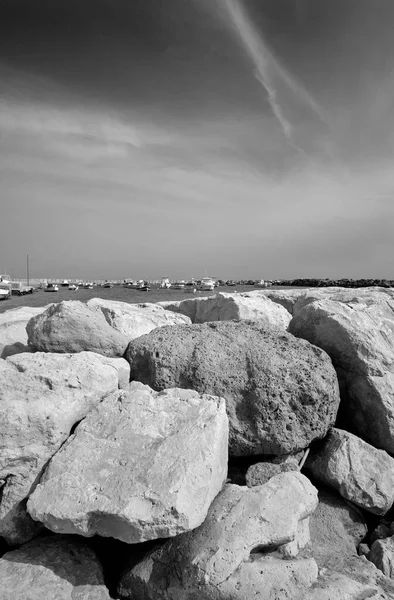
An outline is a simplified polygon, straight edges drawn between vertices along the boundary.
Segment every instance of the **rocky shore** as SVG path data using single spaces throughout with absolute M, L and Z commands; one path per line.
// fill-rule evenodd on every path
M 0 600 L 55 598 L 61 600 L 106 600 L 110 598 L 140 600 L 393 600 L 394 588 L 394 289 L 375 286 L 365 288 L 325 287 L 321 289 L 265 290 L 193 298 L 174 302 L 130 304 L 95 298 L 84 303 L 70 300 L 40 308 L 17 308 L 1 314 L 0 326 Z

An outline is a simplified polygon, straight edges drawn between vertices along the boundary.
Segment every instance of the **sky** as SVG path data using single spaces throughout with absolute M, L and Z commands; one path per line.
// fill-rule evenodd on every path
M 182 278 L 210 276 L 226 279 L 320 277 L 363 277 L 394 278 L 394 117 L 394 2 L 388 0 L 92 0 L 0 0 L 0 272 L 26 277 L 26 254 L 29 258 L 30 278 Z

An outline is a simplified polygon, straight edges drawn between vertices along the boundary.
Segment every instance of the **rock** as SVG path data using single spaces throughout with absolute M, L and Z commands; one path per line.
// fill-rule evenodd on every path
M 387 578 L 364 557 L 357 555 L 357 548 L 361 546 L 360 542 L 367 533 L 367 528 L 360 511 L 337 495 L 321 490 L 319 494 L 319 505 L 310 518 L 311 554 L 315 559 L 319 569 L 319 576 L 317 581 L 305 594 L 303 600 L 392 600 L 394 596 L 394 584 Z
M 26 513 L 25 502 L 47 462 L 68 437 L 73 426 L 87 415 L 89 410 L 111 392 L 118 389 L 118 372 L 109 364 L 103 364 L 102 359 L 93 353 L 84 352 L 74 355 L 42 353 L 16 355 L 0 361 L 0 479 L 2 487 L 0 497 L 0 533 L 10 545 L 20 544 L 32 538 L 37 531 L 37 526 Z
M 390 295 L 381 293 L 369 294 L 369 296 L 357 297 L 350 301 L 330 300 L 313 301 L 305 306 L 294 315 L 288 330 L 296 336 L 307 340 L 325 350 L 331 357 L 340 379 L 342 400 L 341 411 L 352 431 L 375 446 L 394 454 L 394 301 Z
M 29 347 L 36 351 L 66 353 L 75 353 L 83 351 L 90 351 L 110 357 L 122 357 L 129 341 L 129 338 L 113 328 L 107 321 L 101 311 L 87 306 L 79 301 L 64 301 L 58 304 L 51 305 L 44 313 L 30 319 L 26 327 Z
M 294 464 L 289 464 L 285 463 L 279 464 L 275 464 L 268 462 L 259 462 L 261 463 L 256 463 L 249 468 L 246 474 L 246 483 L 248 487 L 252 487 L 266 483 L 270 479 L 274 476 L 282 472 L 293 471 L 298 471 L 298 465 Z
M 255 598 L 259 600 L 273 600 L 277 598 L 301 598 L 304 592 L 317 578 L 317 568 L 313 559 L 284 560 L 279 550 L 283 545 L 293 542 L 297 536 L 300 521 L 308 518 L 317 505 L 317 491 L 301 473 L 289 472 L 274 477 L 267 484 L 252 488 L 227 485 L 214 501 L 203 524 L 194 531 L 181 535 L 166 543 L 124 574 L 119 585 L 119 593 L 122 598 L 143 598 L 147 600 L 193 600 L 215 600 Z
M 28 340 L 26 329 L 26 324 L 32 317 L 40 314 L 48 308 L 48 305 L 44 307 L 30 307 L 24 306 L 5 311 L 4 313 L 0 314 L 0 357 L 4 359 L 12 355 L 24 352 L 32 352 L 27 344 Z
M 319 490 L 319 505 L 310 518 L 310 536 L 312 544 L 312 554 L 318 565 L 319 569 L 326 569 L 339 570 L 350 558 L 358 555 L 357 551 L 360 543 L 368 533 L 367 526 L 361 512 L 334 492 L 326 490 Z
M 74 434 L 52 460 L 27 504 L 29 514 L 55 532 L 74 533 L 85 536 L 110 536 L 128 543 L 136 543 L 158 538 L 175 536 L 198 526 L 205 519 L 209 506 L 224 484 L 227 473 L 228 439 L 228 424 L 224 400 L 189 390 L 173 389 L 158 393 L 139 383 L 132 383 L 128 389 L 105 400 L 85 418 Z
M 130 342 L 125 356 L 131 367 L 131 378 L 145 383 L 158 390 L 174 387 L 190 388 L 225 398 L 230 424 L 230 450 L 233 455 L 272 454 L 285 454 L 298 451 L 308 446 L 313 439 L 323 437 L 334 422 L 339 404 L 339 392 L 336 374 L 327 355 L 316 347 L 297 339 L 285 332 L 268 328 L 261 324 L 249 321 L 229 321 L 181 326 L 163 327 Z
M 57 536 L 40 538 L 26 544 L 19 549 L 6 553 L 0 560 L 0 577 L 1 585 L 0 596 L 1 600 L 40 600 L 44 599 L 63 600 L 110 600 L 110 596 L 104 583 L 102 570 L 94 552 L 87 546 L 79 541 Z
M 368 559 L 385 575 L 394 580 L 394 535 L 386 538 L 377 540 L 373 542 L 371 549 L 368 555 Z
M 278 327 L 282 329 L 286 329 L 291 319 L 290 313 L 283 307 L 273 302 L 264 294 L 260 294 L 255 292 L 245 293 L 236 293 L 232 294 L 220 292 L 212 296 L 189 299 L 175 303 L 171 303 L 161 304 L 165 308 L 186 315 L 191 319 L 193 323 L 202 323 L 214 321 L 226 321 L 235 319 L 252 320 Z
M 109 358 L 98 354 L 94 354 L 101 362 L 103 364 L 110 366 L 116 370 L 118 378 L 118 387 L 121 389 L 125 389 L 128 387 L 130 380 L 130 367 L 127 361 L 123 358 Z
M 110 326 L 130 340 L 148 333 L 154 329 L 165 325 L 184 324 L 191 323 L 190 319 L 182 314 L 176 314 L 172 311 L 166 310 L 158 304 L 150 303 L 130 304 L 122 302 L 112 301 L 99 298 L 93 298 L 86 303 L 88 307 L 102 313 Z
M 354 435 L 342 430 L 333 428 L 327 436 L 320 449 L 310 454 L 305 465 L 317 480 L 336 489 L 343 497 L 369 512 L 380 515 L 384 514 L 392 507 L 394 500 L 394 460 L 385 451 L 376 449 Z
M 373 544 L 373 542 L 379 539 L 384 539 L 391 536 L 390 527 L 384 523 L 380 523 L 374 530 L 371 534 L 370 539 L 370 544 Z

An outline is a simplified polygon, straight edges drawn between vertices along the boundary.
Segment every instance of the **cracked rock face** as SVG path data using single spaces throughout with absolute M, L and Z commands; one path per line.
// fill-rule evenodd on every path
M 362 294 L 355 290 L 353 299 L 349 294 L 336 295 L 331 299 L 304 299 L 305 304 L 297 303 L 295 307 L 295 315 L 289 326 L 289 331 L 296 336 L 307 340 L 323 349 L 329 354 L 338 373 L 343 393 L 341 410 L 347 418 L 352 431 L 375 446 L 394 454 L 394 299 L 387 294 L 375 293 Z
M 75 433 L 54 457 L 28 502 L 28 511 L 33 518 L 40 521 L 53 531 L 90 536 L 97 534 L 106 537 L 113 537 L 128 543 L 136 543 L 153 539 L 174 536 L 199 526 L 206 516 L 209 506 L 224 484 L 227 473 L 228 443 L 228 423 L 224 400 L 189 390 L 173 389 L 158 393 L 135 381 L 129 389 L 105 399 L 78 427 Z
M 306 465 L 316 479 L 334 488 L 346 499 L 369 512 L 380 515 L 384 514 L 392 507 L 394 500 L 394 460 L 387 452 L 375 448 L 354 435 L 343 430 L 332 428 L 320 449 L 310 454 L 307 460 Z
M 84 417 L 92 407 L 118 388 L 118 369 L 108 363 L 104 364 L 101 356 L 85 352 L 77 355 L 41 353 L 16 355 L 0 361 L 0 481 L 2 486 L 0 501 L 0 533 L 10 545 L 22 543 L 32 538 L 39 527 L 26 513 L 25 502 L 46 464 L 68 437 L 73 426 Z
M 94 552 L 84 544 L 79 541 L 69 539 L 65 537 L 55 536 L 35 540 L 16 550 L 6 553 L 0 560 L 0 572 L 1 590 L 0 595 L 2 600 L 14 600 L 18 599 L 35 600 L 51 599 L 62 600 L 110 600 L 110 595 L 104 584 L 102 569 Z
M 302 598 L 302 593 L 317 580 L 317 566 L 313 559 L 290 559 L 297 554 L 296 540 L 299 533 L 306 529 L 299 524 L 307 519 L 317 506 L 317 491 L 307 478 L 294 471 L 275 476 L 266 484 L 252 488 L 228 484 L 214 501 L 203 524 L 193 531 L 177 537 L 154 551 L 124 575 L 119 586 L 120 596 L 127 598 L 144 598 L 148 600 L 162 600 L 196 599 L 208 600 L 243 599 L 253 597 L 263 600 L 273 600 L 280 597 Z M 281 553 L 281 548 L 293 544 L 291 553 Z
M 328 356 L 321 350 L 302 340 L 298 340 L 291 335 L 250 321 L 225 321 L 211 323 L 159 328 L 146 335 L 130 342 L 125 356 L 131 367 L 131 378 L 145 383 L 158 390 L 174 387 L 189 388 L 225 398 L 230 425 L 230 453 L 234 455 L 271 454 L 278 455 L 292 453 L 307 447 L 313 439 L 324 437 L 329 427 L 334 423 L 339 404 L 339 391 L 336 373 Z

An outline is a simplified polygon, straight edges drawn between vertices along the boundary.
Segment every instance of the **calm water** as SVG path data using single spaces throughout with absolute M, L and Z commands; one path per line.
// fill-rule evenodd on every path
M 71 291 L 66 287 L 59 287 L 59 292 L 45 292 L 43 289 L 24 296 L 13 296 L 7 300 L 0 301 L 0 314 L 7 310 L 21 306 L 44 306 L 50 303 L 57 302 L 64 300 L 77 300 L 85 302 L 92 298 L 96 297 L 129 303 L 154 302 L 152 303 L 170 300 L 181 300 L 189 298 L 213 295 L 218 291 L 222 291 L 232 293 L 236 291 L 241 292 L 251 291 L 259 289 L 252 286 L 223 286 L 216 288 L 214 292 L 186 292 L 182 290 L 160 289 L 152 289 L 148 292 L 144 292 L 133 289 L 129 289 L 118 286 L 111 288 L 105 288 L 98 286 L 91 290 L 85 289 L 80 289 L 76 291 Z M 269 289 L 282 289 L 279 287 L 273 287 Z

